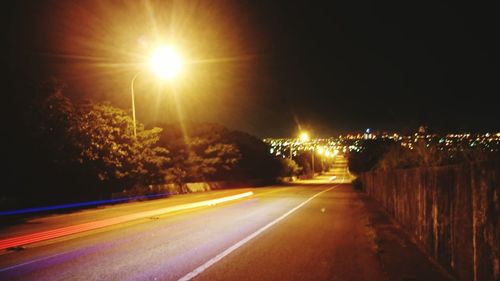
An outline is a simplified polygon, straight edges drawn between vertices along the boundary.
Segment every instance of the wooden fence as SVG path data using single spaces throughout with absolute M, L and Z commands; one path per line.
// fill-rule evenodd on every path
M 374 171 L 361 174 L 360 178 L 365 192 L 383 205 L 386 209 L 410 234 L 418 246 L 459 280 L 487 281 L 491 280 L 500 281 L 500 161 L 468 164 L 439 167 L 419 168 L 385 171 Z

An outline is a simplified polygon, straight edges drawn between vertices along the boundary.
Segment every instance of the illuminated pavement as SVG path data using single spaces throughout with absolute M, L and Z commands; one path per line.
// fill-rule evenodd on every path
M 177 207 L 184 204 L 189 204 L 224 197 L 232 196 L 250 191 L 250 189 L 231 189 L 224 190 L 178 195 L 170 198 L 147 201 L 127 203 L 115 205 L 106 205 L 65 214 L 52 215 L 29 219 L 26 224 L 3 228 L 0 232 L 0 241 L 16 236 L 27 235 L 36 232 L 42 232 L 70 226 L 78 225 L 116 218 L 122 216 L 132 215 L 142 212 L 153 212 L 157 210 L 172 207 Z M 0 243 L 0 251 L 2 248 Z
M 316 176 L 314 179 L 298 180 L 293 183 L 304 184 L 322 184 L 327 183 L 342 184 L 351 183 L 355 177 L 349 173 L 347 165 L 347 159 L 340 155 L 334 158 L 334 162 L 332 167 L 329 173 L 327 174 Z
M 210 280 L 387 280 L 377 256 L 362 197 L 348 185 L 329 182 L 330 174 L 311 183 L 284 187 L 262 188 L 212 192 L 209 196 L 225 195 L 232 193 L 255 192 L 250 196 L 215 205 L 182 210 L 152 217 L 148 217 L 46 241 L 27 245 L 25 250 L 17 252 L 3 252 L 0 256 L 0 280 Z M 158 203 L 146 202 L 91 212 L 94 218 L 104 219 L 112 214 L 154 210 Z M 168 199 L 176 202 L 193 203 L 196 198 L 204 198 L 208 195 L 195 195 Z M 77 222 L 85 222 L 90 215 L 85 213 L 72 215 Z M 337 177 L 342 177 L 345 169 L 335 171 Z M 30 227 L 25 225 L 20 233 L 26 234 Z M 57 221 L 57 215 L 52 222 Z
M 146 211 L 140 210 L 119 216 L 98 220 L 94 216 L 94 220 L 89 222 L 76 224 L 71 220 L 72 225 L 57 228 L 53 228 L 46 230 L 36 230 L 32 228 L 28 234 L 18 235 L 0 240 L 0 250 L 8 250 L 14 247 L 22 246 L 26 244 L 34 243 L 88 231 L 115 225 L 140 219 L 149 218 L 155 218 L 170 213 L 208 206 L 212 206 L 223 203 L 248 197 L 253 195 L 253 192 L 247 191 L 227 196 L 211 199 L 206 199 L 201 201 L 189 203 L 184 203 L 167 207 L 163 206 L 152 210 Z M 64 218 L 59 218 L 57 219 L 61 220 Z M 9 231 L 9 235 L 13 235 Z M 108 213 L 115 213 L 113 212 L 105 212 Z

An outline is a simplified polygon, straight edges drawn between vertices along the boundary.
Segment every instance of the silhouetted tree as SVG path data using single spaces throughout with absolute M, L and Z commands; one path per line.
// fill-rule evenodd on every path
M 38 89 L 33 101 L 27 103 L 22 111 L 22 122 L 17 123 L 21 127 L 16 136 L 16 141 L 11 148 L 17 152 L 9 164 L 17 166 L 11 177 L 15 177 L 14 185 L 10 189 L 15 196 L 24 198 L 18 203 L 27 205 L 45 202 L 57 202 L 67 198 L 77 198 L 81 192 L 76 184 L 72 184 L 78 173 L 78 165 L 75 160 L 79 149 L 75 146 L 73 134 L 76 122 L 76 109 L 69 99 L 62 94 L 64 85 L 55 80 L 45 83 Z
M 162 129 L 156 128 L 146 131 L 141 123 L 137 124 L 137 139 L 133 138 L 133 120 L 122 110 L 103 103 L 88 103 L 80 106 L 76 131 L 76 142 L 80 152 L 78 160 L 102 186 L 108 188 L 105 194 L 129 188 L 137 184 L 150 184 L 163 182 L 162 169 L 169 160 L 167 150 L 156 145 Z
M 298 176 L 302 170 L 302 168 L 293 160 L 289 158 L 281 158 L 280 161 L 281 161 L 282 169 L 280 176 L 285 177 L 289 177 Z
M 271 183 L 275 181 L 277 177 L 279 177 L 282 170 L 282 163 L 276 157 L 269 153 L 270 149 L 270 146 L 254 136 L 240 131 L 230 131 L 228 137 L 229 142 L 235 145 L 241 153 L 241 159 L 236 166 L 230 175 L 230 179 L 239 180 L 251 179 L 255 180 L 259 180 L 263 183 Z
M 350 151 L 348 154 L 348 167 L 351 173 L 357 174 L 371 170 L 376 167 L 381 158 L 391 147 L 399 145 L 393 141 L 383 140 L 365 140 L 361 142 L 356 146 L 361 147 L 361 151 Z
M 269 153 L 269 146 L 259 139 L 243 132 L 233 131 L 219 125 L 208 123 L 189 123 L 185 124 L 160 124 L 164 129 L 159 143 L 173 153 L 172 166 L 167 167 L 167 177 L 170 181 L 177 180 L 181 182 L 204 180 L 220 180 L 241 181 L 255 179 L 271 181 L 280 175 L 282 168 L 281 162 Z
M 24 199 L 18 200 L 17 205 L 36 205 L 96 198 L 109 195 L 114 191 L 130 188 L 135 185 L 145 185 L 164 181 L 163 167 L 169 160 L 167 150 L 156 145 L 161 129 L 157 128 L 147 130 L 139 123 L 137 141 L 132 136 L 132 120 L 124 111 L 107 104 L 89 102 L 84 104 L 76 105 L 63 95 L 63 85 L 52 82 L 43 85 L 31 103 L 27 104 L 18 122 L 21 127 L 20 134 L 14 136 L 11 149 L 18 152 L 9 154 L 9 159 L 15 168 L 9 178 L 10 187 L 0 197 L 5 196 Z
M 165 166 L 166 181 L 181 184 L 187 182 L 218 180 L 223 179 L 226 173 L 232 170 L 241 158 L 240 151 L 223 136 L 227 135 L 228 130 L 224 127 L 211 124 L 189 124 L 189 133 L 184 134 L 181 124 L 161 124 L 164 129 L 160 139 L 160 144 L 172 152 L 173 160 L 169 165 Z

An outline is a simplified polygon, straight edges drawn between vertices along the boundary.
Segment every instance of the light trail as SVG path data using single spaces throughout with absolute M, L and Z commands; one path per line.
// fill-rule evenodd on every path
M 0 211 L 0 216 L 13 215 L 31 213 L 46 211 L 66 209 L 70 208 L 88 206 L 99 205 L 118 202 L 141 199 L 147 199 L 171 195 L 170 193 L 160 193 L 162 194 L 149 195 L 145 195 L 133 197 L 121 198 L 105 200 L 90 201 L 86 202 L 57 205 L 51 206 L 30 208 L 15 210 L 4 211 Z
M 28 244 L 47 240 L 69 235 L 104 227 L 143 218 L 157 216 L 172 212 L 200 207 L 211 206 L 222 203 L 247 197 L 253 195 L 252 191 L 247 192 L 230 196 L 214 199 L 168 207 L 155 210 L 136 213 L 108 219 L 80 224 L 61 228 L 29 234 L 0 240 L 0 250 L 2 250 Z

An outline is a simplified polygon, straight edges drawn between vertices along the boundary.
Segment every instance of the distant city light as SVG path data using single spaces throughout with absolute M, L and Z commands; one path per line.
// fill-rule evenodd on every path
M 425 135 L 417 134 L 402 135 L 395 133 L 362 133 L 358 133 L 354 134 L 346 134 L 338 137 L 322 138 L 309 138 L 307 134 L 300 135 L 298 140 L 293 138 L 273 139 L 264 139 L 273 149 L 271 154 L 278 156 L 279 155 L 290 155 L 289 145 L 293 145 L 293 157 L 297 156 L 306 151 L 314 151 L 325 157 L 327 150 L 331 158 L 341 153 L 360 152 L 364 149 L 364 141 L 369 141 L 379 139 L 392 141 L 401 145 L 401 146 L 411 150 L 415 149 L 416 143 L 423 142 L 427 148 L 436 145 L 436 148 L 442 151 L 461 151 L 466 147 L 473 149 L 479 149 L 485 151 L 500 151 L 500 133 L 471 134 L 471 133 L 437 135 L 426 133 Z

